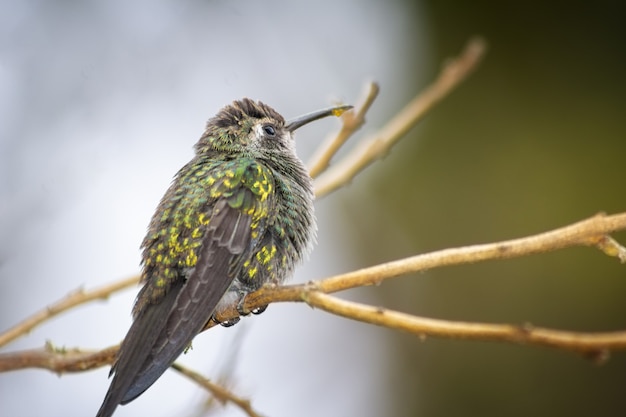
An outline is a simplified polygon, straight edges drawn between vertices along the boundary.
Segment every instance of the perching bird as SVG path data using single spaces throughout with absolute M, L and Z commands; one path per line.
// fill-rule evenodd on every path
M 242 307 L 246 295 L 261 288 L 265 283 L 281 283 L 292 274 L 295 265 L 310 249 L 315 231 L 312 182 L 304 165 L 295 152 L 293 133 L 296 129 L 312 121 L 332 115 L 339 116 L 352 106 L 339 106 L 309 114 L 288 122 L 277 112 L 265 104 L 245 98 L 225 107 L 208 121 L 204 133 L 196 145 L 194 158 L 178 172 L 172 184 L 162 199 L 150 223 L 148 232 L 142 244 L 142 281 L 144 285 L 138 294 L 133 311 L 134 320 L 123 342 L 111 371 L 114 376 L 97 417 L 110 417 L 119 404 L 126 404 L 139 396 L 155 382 L 190 344 L 192 340 L 219 311 L 234 305 L 244 314 Z M 236 324 L 237 319 L 225 324 Z

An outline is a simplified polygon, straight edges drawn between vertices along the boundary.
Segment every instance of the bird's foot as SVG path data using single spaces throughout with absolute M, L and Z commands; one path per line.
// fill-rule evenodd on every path
M 262 313 L 267 309 L 267 305 L 253 309 L 251 310 L 245 307 L 245 301 L 246 297 L 244 296 L 238 301 L 236 309 L 240 315 L 245 316 L 249 315 L 251 313 L 257 315 L 261 314 Z
M 252 310 L 252 314 L 258 315 L 262 313 L 266 310 L 268 306 L 266 304 L 265 306 L 259 307 Z
M 214 314 L 211 319 L 216 323 L 224 327 L 231 327 L 238 323 L 241 319 L 238 317 L 234 318 L 223 321 L 219 320 Z

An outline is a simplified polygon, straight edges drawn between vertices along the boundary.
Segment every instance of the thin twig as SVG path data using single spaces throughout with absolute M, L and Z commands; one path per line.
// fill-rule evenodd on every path
M 480 62 L 486 51 L 485 42 L 481 39 L 472 39 L 458 58 L 450 61 L 443 69 L 434 83 L 415 98 L 382 128 L 369 138 L 364 140 L 340 161 L 332 166 L 316 179 L 315 183 L 316 197 L 324 196 L 338 189 L 348 183 L 360 172 L 376 160 L 386 155 L 391 147 L 414 126 L 436 104 L 446 96 L 472 72 Z
M 607 235 L 603 235 L 598 237 L 595 244 L 598 249 L 602 251 L 609 256 L 613 256 L 618 258 L 622 263 L 626 263 L 626 248 L 618 243 L 615 239 Z
M 27 318 L 1 334 L 0 335 L 0 348 L 19 337 L 28 334 L 32 329 L 55 316 L 76 306 L 87 302 L 99 299 L 106 299 L 113 293 L 137 284 L 140 281 L 138 275 L 117 281 L 89 291 L 86 291 L 80 288 L 70 293 L 64 297 Z
M 97 368 L 112 363 L 119 348 L 118 344 L 98 351 L 91 351 L 74 348 L 58 348 L 49 343 L 44 348 L 19 351 L 0 354 L 0 372 L 5 372 L 31 368 L 36 368 L 48 370 L 58 374 L 80 372 Z
M 202 375 L 178 363 L 173 363 L 172 368 L 195 382 L 207 390 L 219 401 L 223 404 L 229 403 L 229 402 L 234 404 L 251 417 L 261 417 L 261 415 L 252 408 L 250 400 L 239 397 L 234 394 L 230 391 L 223 387 L 210 381 Z
M 517 325 L 452 321 L 420 317 L 386 309 L 348 301 L 313 290 L 304 292 L 301 297 L 311 306 L 340 316 L 359 321 L 408 332 L 422 338 L 429 336 L 458 339 L 496 341 L 543 346 L 571 351 L 598 361 L 606 360 L 611 350 L 626 350 L 626 331 L 589 333 L 564 331 L 560 330 L 536 327 L 529 324 Z
M 370 82 L 366 86 L 363 97 L 353 111 L 347 112 L 342 116 L 342 126 L 340 130 L 336 135 L 332 136 L 319 147 L 309 163 L 309 173 L 312 178 L 319 176 L 329 165 L 332 158 L 343 145 L 365 122 L 365 116 L 376 98 L 380 89 L 378 84 L 374 82 Z

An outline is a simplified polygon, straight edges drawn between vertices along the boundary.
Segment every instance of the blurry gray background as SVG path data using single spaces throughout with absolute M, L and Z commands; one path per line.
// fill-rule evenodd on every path
M 232 100 L 246 96 L 265 101 L 288 118 L 340 101 L 355 102 L 367 80 L 377 79 L 382 89 L 361 135 L 376 129 L 434 77 L 443 61 L 459 51 L 471 35 L 482 34 L 490 44 L 489 54 L 477 73 L 433 111 L 386 159 L 356 179 L 348 188 L 318 202 L 319 244 L 309 260 L 296 272 L 296 283 L 431 250 L 517 237 L 561 226 L 601 211 L 625 211 L 626 147 L 626 30 L 623 24 L 624 9 L 609 2 L 570 2 L 565 8 L 534 2 L 273 1 L 85 2 L 2 1 L 0 17 L 0 332 L 79 286 L 92 288 L 138 272 L 140 242 L 153 211 L 176 171 L 189 159 L 207 118 Z M 250 399 L 257 410 L 267 416 L 433 416 L 620 415 L 626 383 L 626 354 L 617 353 L 601 367 L 570 354 L 534 347 L 418 338 L 337 318 L 299 304 L 275 304 L 261 316 L 201 335 L 181 361 L 215 380 L 225 376 L 234 392 Z M 444 269 L 390 281 L 377 288 L 356 290 L 343 296 L 412 313 L 447 319 L 523 323 L 577 330 L 626 329 L 626 267 L 590 248 L 576 248 L 530 258 Z M 40 369 L 0 374 L 0 416 L 84 416 L 96 413 L 108 386 L 108 368 L 60 377 Z M 63 347 L 101 348 L 119 342 L 128 328 L 135 289 L 86 305 L 58 317 L 2 350 L 42 347 L 46 340 Z M 138 400 L 117 410 L 116 416 L 201 415 L 205 392 L 171 370 Z M 306 161 L 322 138 L 339 125 L 330 119 L 298 131 L 298 152 Z M 215 414 L 241 416 L 241 411 L 229 405 Z M 626 243 L 625 232 L 615 236 Z

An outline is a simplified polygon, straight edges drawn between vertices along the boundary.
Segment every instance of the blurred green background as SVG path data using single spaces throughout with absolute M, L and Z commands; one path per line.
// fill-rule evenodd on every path
M 598 2 L 424 1 L 434 57 L 425 78 L 408 81 L 406 101 L 436 75 L 439 66 L 474 34 L 480 34 L 489 42 L 489 52 L 478 72 L 441 104 L 383 160 L 341 194 L 342 221 L 349 225 L 356 263 L 366 265 L 439 249 L 519 237 L 559 227 L 603 211 L 614 213 L 626 210 L 626 28 L 623 2 Z M 489 343 L 417 338 L 381 329 L 380 334 L 394 339 L 393 360 L 397 373 L 388 380 L 396 407 L 389 415 L 458 416 L 623 415 L 626 390 L 626 354 L 614 353 L 608 363 L 598 366 L 572 354 L 541 348 Z M 599 331 L 626 329 L 626 266 L 592 248 L 573 248 L 549 254 L 435 270 L 423 274 L 396 279 L 370 291 L 382 306 L 429 317 L 502 323 L 528 323 L 561 329 Z M 625 232 L 614 236 L 626 244 Z

